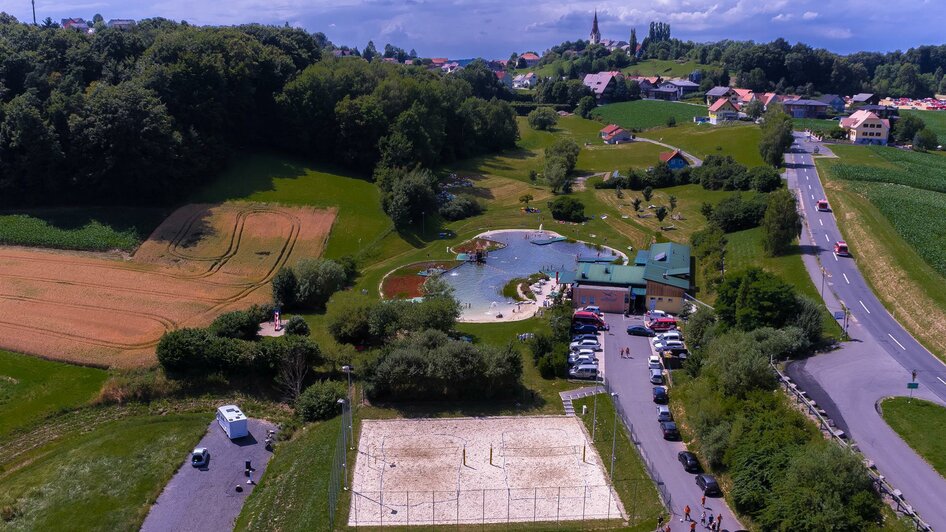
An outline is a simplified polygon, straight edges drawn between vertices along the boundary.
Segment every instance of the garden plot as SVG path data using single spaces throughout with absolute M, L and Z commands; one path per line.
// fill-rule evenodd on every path
M 577 521 L 582 520 L 623 519 L 624 512 L 616 495 L 610 488 L 601 460 L 588 440 L 579 419 L 574 417 L 545 416 L 541 417 L 500 417 L 484 418 L 365 420 L 362 425 L 354 474 L 348 526 L 473 524 L 478 523 Z
M 220 313 L 269 301 L 269 281 L 280 267 L 304 257 L 320 256 L 335 217 L 335 211 L 245 203 L 227 203 L 219 205 L 188 205 L 176 211 L 156 229 L 131 260 L 117 260 L 86 254 L 0 247 L 0 347 L 66 361 L 92 365 L 129 367 L 153 364 L 155 347 L 163 332 L 185 326 L 204 326 Z

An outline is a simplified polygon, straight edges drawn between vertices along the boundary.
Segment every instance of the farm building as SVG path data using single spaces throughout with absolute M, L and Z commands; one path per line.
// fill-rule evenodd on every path
M 790 99 L 782 102 L 785 112 L 793 118 L 818 118 L 824 115 L 829 105 L 818 100 L 802 99 Z
M 648 250 L 639 251 L 632 265 L 620 265 L 596 263 L 579 263 L 576 271 L 560 273 L 559 283 L 572 284 L 572 301 L 575 308 L 590 305 L 598 306 L 602 311 L 622 313 L 628 311 L 632 313 L 652 309 L 675 313 L 682 311 L 685 300 L 685 294 L 693 288 L 691 275 L 692 263 L 689 246 L 673 243 L 657 243 Z
M 881 118 L 873 112 L 862 109 L 852 114 L 852 115 L 841 120 L 839 126 L 847 131 L 848 139 L 855 144 L 872 144 L 887 145 L 890 129 L 890 120 Z
M 839 96 L 835 94 L 826 94 L 816 99 L 824 103 L 832 110 L 836 113 L 843 113 L 845 108 L 845 103 L 843 99 Z
M 861 106 L 868 105 L 878 105 L 881 98 L 877 95 L 869 93 L 859 93 L 851 97 L 850 102 L 850 106 L 852 109 L 857 108 Z

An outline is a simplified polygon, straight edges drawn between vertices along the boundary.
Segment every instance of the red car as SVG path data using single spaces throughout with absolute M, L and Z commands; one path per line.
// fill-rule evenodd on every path
M 842 241 L 837 241 L 834 247 L 834 253 L 839 256 L 847 257 L 850 256 L 849 250 L 846 242 Z

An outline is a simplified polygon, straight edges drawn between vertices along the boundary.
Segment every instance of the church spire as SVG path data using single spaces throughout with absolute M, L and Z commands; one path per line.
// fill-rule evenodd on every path
M 592 28 L 589 40 L 591 44 L 600 44 L 601 37 L 598 25 L 597 13 L 595 9 Z

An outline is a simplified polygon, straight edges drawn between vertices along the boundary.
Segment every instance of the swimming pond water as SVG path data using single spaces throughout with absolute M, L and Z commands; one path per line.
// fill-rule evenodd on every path
M 463 308 L 463 319 L 482 319 L 494 316 L 500 312 L 507 316 L 517 303 L 502 296 L 502 289 L 513 278 L 524 278 L 541 271 L 550 272 L 558 271 L 575 269 L 578 255 L 593 255 L 610 256 L 614 252 L 606 248 L 599 251 L 585 243 L 564 241 L 543 245 L 537 245 L 531 242 L 547 240 L 554 235 L 541 231 L 511 231 L 484 234 L 479 236 L 505 244 L 504 248 L 490 252 L 485 263 L 466 263 L 446 273 L 443 277 L 453 288 L 457 299 Z

